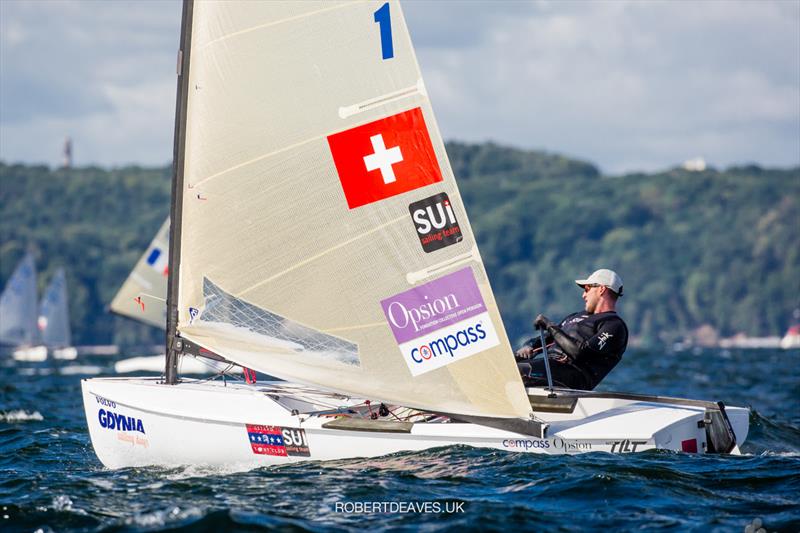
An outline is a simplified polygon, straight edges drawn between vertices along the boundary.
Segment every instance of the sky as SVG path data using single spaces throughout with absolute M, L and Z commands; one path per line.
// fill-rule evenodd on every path
M 750 2 L 729 0 L 681 1 L 410 1 L 401 4 L 443 138 L 469 142 L 491 141 L 520 148 L 545 150 L 592 162 L 607 174 L 662 170 L 699 156 L 718 168 L 753 163 L 773 168 L 800 165 L 800 0 Z M 0 161 L 59 165 L 65 136 L 72 137 L 75 166 L 167 165 L 171 160 L 176 82 L 175 69 L 182 7 L 178 0 L 105 1 L 41 0 L 0 0 Z

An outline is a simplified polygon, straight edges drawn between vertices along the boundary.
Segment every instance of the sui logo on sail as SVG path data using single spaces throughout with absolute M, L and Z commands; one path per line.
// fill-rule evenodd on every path
M 447 193 L 441 193 L 413 203 L 409 205 L 409 210 L 424 251 L 429 253 L 462 241 L 463 236 Z
M 437 369 L 499 345 L 499 340 L 471 268 L 467 267 L 460 270 L 381 301 L 383 311 L 411 374 L 415 376 Z

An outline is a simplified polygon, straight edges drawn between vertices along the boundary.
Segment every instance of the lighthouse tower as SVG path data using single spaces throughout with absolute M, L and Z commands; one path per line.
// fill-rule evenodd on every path
M 62 164 L 63 168 L 72 168 L 72 140 L 68 135 L 65 139 L 63 149 L 63 155 Z

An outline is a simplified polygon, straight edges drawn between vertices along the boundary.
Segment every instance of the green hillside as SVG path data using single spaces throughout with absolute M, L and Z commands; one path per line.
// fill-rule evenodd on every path
M 572 280 L 602 266 L 617 270 L 626 282 L 621 310 L 635 338 L 648 344 L 676 340 L 702 325 L 710 325 L 725 337 L 741 331 L 754 336 L 781 335 L 790 324 L 792 312 L 800 306 L 800 169 L 768 170 L 753 166 L 701 172 L 676 171 L 603 177 L 593 165 L 561 156 L 497 146 L 448 143 L 448 152 L 511 339 L 525 337 L 537 311 L 555 318 L 577 309 L 583 304 Z M 0 163 L 0 283 L 4 283 L 28 246 L 36 253 L 40 290 L 57 266 L 67 266 L 73 329 L 76 344 L 160 342 L 161 332 L 109 314 L 106 306 L 168 213 L 170 169 L 129 167 L 111 170 L 88 168 L 61 170 Z

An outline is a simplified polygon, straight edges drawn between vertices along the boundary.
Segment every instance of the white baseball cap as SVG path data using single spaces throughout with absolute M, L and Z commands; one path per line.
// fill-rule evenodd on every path
M 623 290 L 623 282 L 619 275 L 614 271 L 607 269 L 598 269 L 586 279 L 580 280 L 575 280 L 576 284 L 582 288 L 587 285 L 600 285 L 610 288 L 615 293 L 620 296 L 622 296 Z

